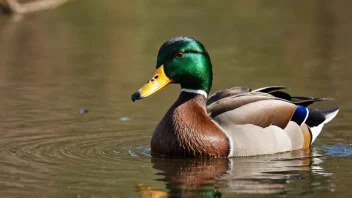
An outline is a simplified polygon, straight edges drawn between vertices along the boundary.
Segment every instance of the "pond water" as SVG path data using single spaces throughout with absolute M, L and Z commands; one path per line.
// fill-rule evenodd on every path
M 352 104 L 351 98 L 352 77 L 352 20 L 352 1 L 224 1 L 220 4 L 214 2 L 162 1 L 156 2 L 134 1 L 123 2 L 102 0 L 104 1 L 71 1 L 60 8 L 19 17 L 0 15 L 0 193 L 1 197 L 186 197 L 250 197 L 255 196 L 304 197 L 351 197 L 352 175 Z M 254 88 L 270 85 L 287 85 L 292 94 L 320 97 L 332 97 L 336 100 L 314 105 L 317 107 L 340 107 L 341 111 L 334 121 L 328 124 L 311 149 L 273 155 L 247 158 L 187 160 L 175 159 L 153 159 L 150 155 L 150 139 L 155 126 L 179 94 L 179 86 L 172 86 L 146 99 L 134 103 L 130 102 L 130 95 L 147 81 L 154 69 L 158 49 L 165 40 L 178 35 L 194 36 L 204 44 L 210 54 L 214 67 L 214 78 L 213 91 L 234 86 L 244 86 Z

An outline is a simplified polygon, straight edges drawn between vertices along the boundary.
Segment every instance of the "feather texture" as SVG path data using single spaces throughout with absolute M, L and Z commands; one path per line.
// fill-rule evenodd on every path
M 305 105 L 320 101 L 329 100 L 329 99 L 302 97 L 291 97 L 289 94 L 278 90 L 285 88 L 281 86 L 276 86 L 272 87 L 266 87 L 254 90 L 246 88 L 238 87 L 222 90 L 212 95 L 206 100 L 202 94 L 192 93 L 182 91 L 178 99 L 166 114 L 155 130 L 152 139 L 151 146 L 153 155 L 173 157 L 228 157 L 262 155 L 288 151 L 305 148 L 309 147 L 319 134 L 323 126 L 337 115 L 338 109 L 314 109 L 305 107 Z
M 317 109 L 307 108 L 305 107 L 315 102 L 322 101 L 331 100 L 331 98 L 293 97 L 289 94 L 279 90 L 285 88 L 281 86 L 276 86 L 272 87 L 266 87 L 254 90 L 246 88 L 237 87 L 233 89 L 226 89 L 219 92 L 210 97 L 212 101 L 208 103 L 207 112 L 224 132 L 227 136 L 231 146 L 230 157 L 237 156 L 243 156 L 267 154 L 275 152 L 281 152 L 309 147 L 319 134 L 326 122 L 331 120 L 337 114 L 338 108 L 328 109 Z

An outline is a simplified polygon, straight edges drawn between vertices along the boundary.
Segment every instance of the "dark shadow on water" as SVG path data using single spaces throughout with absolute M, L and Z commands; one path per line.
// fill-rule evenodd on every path
M 292 152 L 274 155 L 265 156 L 222 159 L 152 159 L 153 168 L 160 171 L 158 175 L 162 176 L 159 180 L 166 183 L 166 191 L 158 189 L 153 189 L 153 187 L 139 186 L 140 197 L 147 197 L 151 196 L 160 197 L 166 196 L 173 197 L 221 197 L 223 193 L 230 194 L 268 194 L 285 195 L 293 192 L 300 195 L 308 193 L 318 189 L 324 190 L 334 190 L 331 184 L 331 180 L 332 174 L 326 172 L 318 165 L 322 163 L 321 156 L 310 150 L 301 150 Z M 316 184 L 317 179 L 320 183 Z

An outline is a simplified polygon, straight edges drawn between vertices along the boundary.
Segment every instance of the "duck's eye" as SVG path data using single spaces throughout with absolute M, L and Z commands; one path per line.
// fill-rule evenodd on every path
M 175 57 L 179 59 L 183 57 L 184 55 L 184 53 L 180 52 L 176 52 L 175 55 Z

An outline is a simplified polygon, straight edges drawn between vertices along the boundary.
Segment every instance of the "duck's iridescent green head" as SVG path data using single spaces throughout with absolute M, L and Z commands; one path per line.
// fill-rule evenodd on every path
M 156 92 L 171 83 L 180 84 L 182 88 L 196 90 L 204 90 L 207 94 L 210 91 L 212 83 L 212 67 L 209 55 L 202 44 L 196 39 L 189 37 L 176 37 L 165 42 L 160 48 L 157 59 L 156 70 L 151 79 L 138 91 L 131 95 L 132 101 L 144 98 Z

